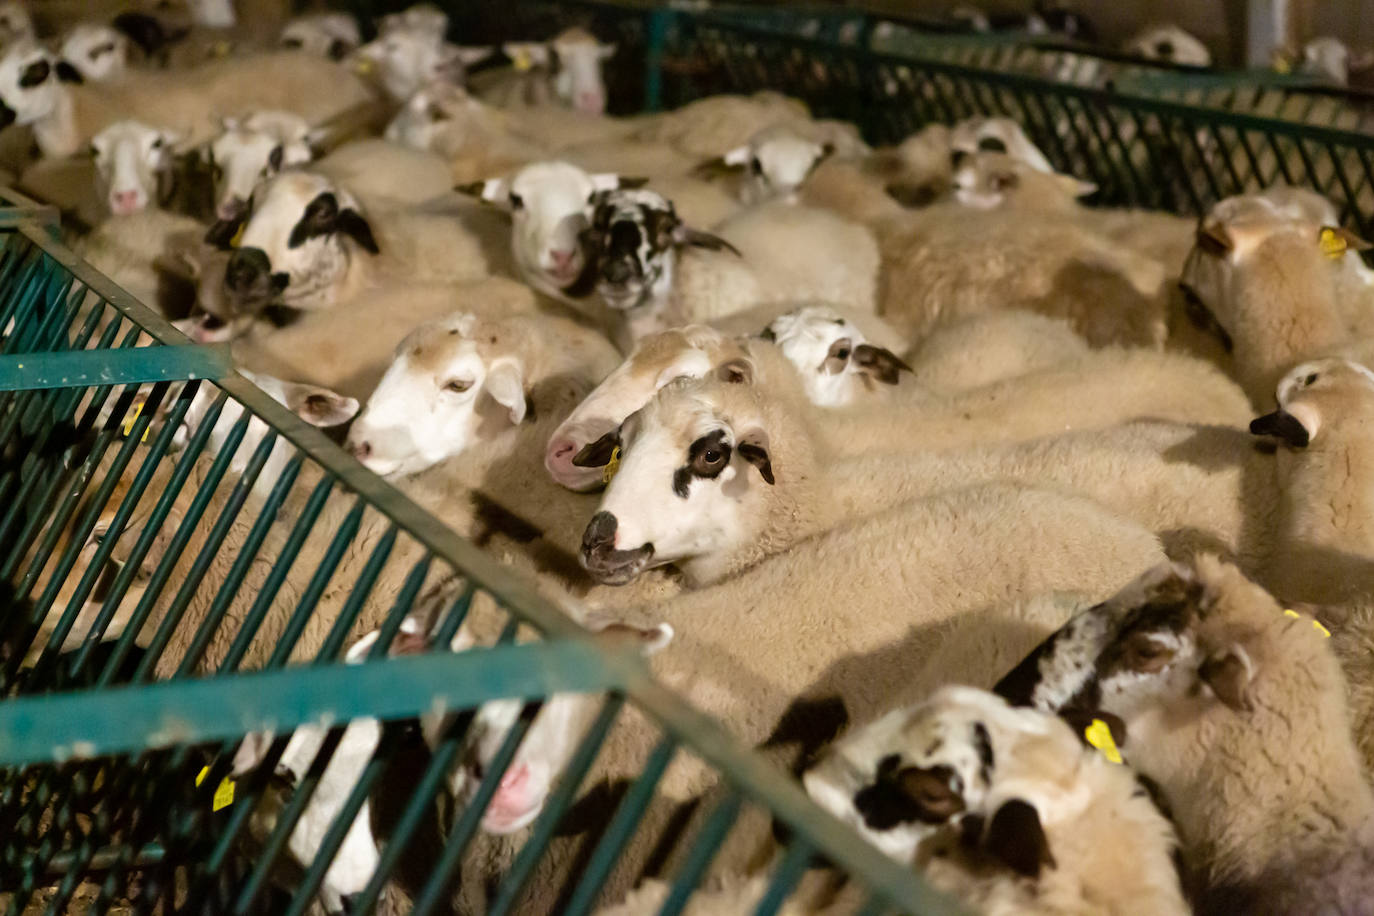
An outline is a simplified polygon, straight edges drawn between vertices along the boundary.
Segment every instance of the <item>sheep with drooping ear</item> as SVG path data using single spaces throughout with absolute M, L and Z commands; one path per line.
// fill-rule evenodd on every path
M 1104 710 L 1122 718 L 1131 765 L 1155 783 L 1172 811 L 1186 858 L 1201 882 L 1199 907 L 1202 912 L 1361 912 L 1374 896 L 1374 799 L 1352 737 L 1344 680 L 1325 631 L 1304 615 L 1287 610 L 1233 566 L 1204 555 L 1187 564 L 1167 564 L 1150 571 L 1108 601 L 1079 613 L 1032 653 L 998 685 L 997 692 L 1015 702 L 1050 710 Z
M 737 178 L 736 196 L 747 205 L 777 198 L 795 201 L 797 192 L 815 168 L 834 153 L 834 145 L 827 142 L 817 142 L 788 127 L 779 126 L 763 130 L 751 137 L 748 143 L 730 150 L 715 158 L 702 163 L 694 170 L 699 174 L 708 175 L 721 171 Z
M 128 66 L 129 38 L 108 24 L 82 23 L 72 28 L 63 39 L 59 52 L 60 58 L 58 65 L 73 68 L 82 80 L 97 82 L 120 78 Z

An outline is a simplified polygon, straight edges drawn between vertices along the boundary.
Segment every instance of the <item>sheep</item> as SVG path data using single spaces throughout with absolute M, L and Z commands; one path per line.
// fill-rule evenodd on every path
M 916 385 L 934 392 L 950 394 L 973 389 L 1087 356 L 1088 345 L 1065 321 L 1019 310 L 1009 310 L 978 315 L 943 326 L 912 348 L 907 356 Z
M 494 69 L 475 76 L 469 84 L 476 94 L 502 107 L 512 107 L 524 104 L 542 106 L 555 102 L 583 114 L 600 115 L 606 111 L 607 95 L 602 70 L 603 62 L 615 53 L 615 44 L 602 44 L 590 33 L 581 27 L 570 27 L 547 42 L 511 42 L 502 46 L 503 51 L 513 62 L 513 68 Z
M 282 29 L 279 40 L 280 45 L 285 48 L 303 51 L 333 60 L 341 60 L 361 44 L 357 23 L 351 15 L 344 13 L 317 13 L 294 18 Z
M 0 4 L 0 45 L 7 45 L 26 40 L 32 40 L 36 34 L 32 18 L 23 0 L 8 0 Z
M 801 103 L 773 91 L 762 91 L 749 95 L 717 95 L 695 101 L 676 110 L 643 118 L 634 127 L 631 137 L 635 140 L 666 143 L 698 161 L 720 155 L 720 151 L 747 145 L 750 137 L 762 130 L 777 126 L 790 126 L 803 135 L 822 143 L 830 140 L 838 150 L 854 149 L 860 144 L 853 126 L 837 122 L 813 122 Z
M 65 36 L 59 50 L 59 67 L 65 65 L 75 70 L 83 81 L 100 82 L 117 79 L 123 76 L 128 66 L 129 38 L 111 26 L 97 23 L 80 23 L 72 28 Z
M 203 225 L 188 217 L 157 209 L 145 209 L 126 216 L 111 217 L 102 222 L 75 246 L 78 253 L 96 269 L 142 302 L 171 317 L 185 315 L 194 300 L 194 292 L 185 290 L 184 284 L 169 284 L 167 275 L 157 261 L 167 250 L 173 238 L 185 234 L 197 237 L 204 232 Z
M 1184 423 L 1243 425 L 1250 414 L 1244 395 L 1216 369 L 1190 356 L 1110 349 L 1004 381 L 942 397 L 919 387 L 903 373 L 870 375 L 871 380 L 899 383 L 894 394 L 867 401 L 862 409 L 805 411 L 805 384 L 825 386 L 824 378 L 805 383 L 777 349 L 762 341 L 733 342 L 708 328 L 692 327 L 646 338 L 640 348 L 571 414 L 549 442 L 544 464 L 554 479 L 575 490 L 599 485 L 598 468 L 585 456 L 580 468 L 573 459 L 646 403 L 655 391 L 677 378 L 698 378 L 744 358 L 757 383 L 768 390 L 768 397 L 790 403 L 807 416 L 812 435 L 838 456 L 954 450 L 975 443 L 1013 443 L 1072 430 L 1100 429 L 1139 417 L 1157 417 Z M 812 366 L 813 373 L 826 373 L 826 363 Z M 893 415 L 897 405 L 905 406 L 907 412 Z M 846 372 L 868 368 L 846 365 Z
M 418 3 L 410 6 L 401 12 L 382 16 L 377 21 L 379 34 L 387 34 L 399 28 L 409 28 L 442 36 L 448 32 L 449 21 L 447 14 L 434 4 L 428 3 Z
M 810 402 L 822 407 L 844 407 L 877 391 L 884 392 L 893 390 L 900 380 L 900 371 L 912 372 L 910 367 L 889 350 L 870 344 L 857 325 L 831 308 L 822 305 L 802 307 L 780 315 L 769 324 L 762 336 L 775 342 L 784 357 L 795 366 Z
M 1056 171 L 1046 157 L 1026 135 L 1020 124 L 1010 118 L 996 117 L 966 119 L 952 127 L 947 138 L 952 161 L 956 166 L 963 159 L 959 154 L 972 155 L 985 152 L 1003 153 L 1041 173 L 1052 174 Z
M 559 301 L 573 303 L 590 294 L 595 264 L 584 249 L 580 234 L 587 228 L 595 193 L 623 187 L 637 187 L 642 181 L 605 173 L 589 174 L 567 162 L 555 161 L 530 164 L 511 175 L 460 186 L 458 190 L 512 213 L 511 250 L 521 278 L 534 289 Z
M 1192 294 L 1193 317 L 1215 331 L 1231 352 L 1235 377 L 1256 406 L 1267 402 L 1282 374 L 1302 359 L 1359 350 L 1358 341 L 1374 329 L 1369 318 L 1357 313 L 1368 310 L 1368 298 L 1351 295 L 1350 285 L 1363 283 L 1345 264 L 1349 249 L 1362 247 L 1365 243 L 1335 226 L 1318 227 L 1304 220 L 1290 221 L 1265 216 L 1204 223 L 1183 280 Z
M 619 449 L 618 464 L 583 537 L 580 562 L 596 580 L 609 584 L 629 582 L 649 566 L 675 565 L 687 585 L 698 588 L 729 577 L 815 533 L 829 530 L 847 519 L 898 503 L 905 467 L 900 457 L 875 461 L 860 474 L 851 462 L 831 457 L 811 436 L 789 400 L 768 398 L 765 391 L 749 382 L 753 372 L 747 362 L 736 360 L 714 377 L 670 382 L 619 428 L 586 448 L 579 457 L 587 464 L 607 464 L 613 449 Z
M 1011 708 L 1003 699 L 979 689 L 943 687 L 917 705 L 897 709 L 843 739 L 803 778 L 810 796 L 901 862 L 915 865 L 925 878 L 978 913 L 1189 913 L 1174 860 L 1178 838 L 1131 770 L 1083 743 L 1063 720 L 1036 710 Z
M 798 190 L 813 170 L 835 151 L 833 145 L 816 142 L 798 134 L 789 127 L 773 127 L 754 134 L 745 145 L 737 147 L 697 166 L 696 171 L 708 175 L 714 172 L 736 173 L 736 194 L 742 203 L 754 204 L 777 198 L 795 200 Z
M 311 129 L 306 120 L 291 112 L 277 111 L 258 111 L 242 119 L 233 117 L 223 119 L 221 133 L 206 146 L 209 162 L 215 173 L 216 218 L 222 220 L 233 220 L 245 211 L 252 193 L 257 184 L 290 166 L 309 163 L 314 155 L 310 145 Z
M 105 190 L 110 211 L 116 216 L 126 216 L 139 211 L 150 205 L 160 206 L 166 201 L 170 192 L 173 164 L 173 150 L 180 138 L 175 132 L 152 127 L 135 121 L 121 121 L 109 125 L 91 139 L 98 180 Z
M 1175 25 L 1158 25 L 1147 28 L 1133 36 L 1123 47 L 1126 52 L 1146 60 L 1159 61 L 1197 67 L 1211 67 L 1212 58 L 1205 44 L 1192 35 Z
M 443 41 L 443 35 L 413 26 L 399 25 L 385 31 L 372 41 L 359 47 L 352 55 L 355 71 L 370 78 L 375 78 L 389 97 L 396 102 L 403 102 L 429 82 L 442 79 L 462 85 L 467 66 L 490 56 L 490 48 L 465 48 Z
M 707 321 L 768 302 L 818 299 L 858 309 L 873 308 L 877 269 L 877 248 L 869 230 L 825 212 L 776 202 L 746 211 L 718 226 L 715 233 L 704 233 L 686 226 L 670 203 L 655 192 L 641 189 L 604 192 L 595 200 L 589 236 L 591 247 L 598 250 L 596 293 L 615 320 L 611 322 L 614 339 L 626 350 L 644 335 L 688 322 Z
M 194 146 L 209 140 L 219 129 L 221 118 L 245 109 L 265 108 L 290 110 L 315 123 L 373 100 L 366 87 L 337 64 L 297 52 L 280 52 L 214 62 L 178 73 L 178 79 L 168 82 L 164 75 L 130 71 L 123 79 L 109 83 L 74 86 L 62 81 L 54 56 L 36 44 L 21 43 L 5 48 L 0 64 L 0 122 L 32 126 L 39 149 L 45 158 L 73 155 L 99 130 L 115 120 L 131 118 L 182 132 L 186 144 Z
M 1156 783 L 1172 811 L 1186 858 L 1201 882 L 1198 912 L 1360 912 L 1374 895 L 1374 799 L 1353 742 L 1341 671 L 1324 635 L 1300 614 L 1286 615 L 1278 602 L 1234 567 L 1204 555 L 1187 564 L 1168 564 L 1149 571 L 1108 601 L 1079 613 L 1007 676 L 996 691 L 1014 702 L 1049 710 L 1101 710 L 1122 718 L 1127 738 L 1124 749 L 1133 767 Z
M 379 138 L 354 140 L 337 148 L 311 165 L 309 169 L 345 187 L 362 200 L 374 207 L 381 205 L 397 206 L 418 205 L 449 193 L 454 185 L 448 162 L 435 154 L 414 149 Z
M 237 234 L 239 241 L 229 261 L 225 284 L 230 291 L 265 290 L 265 301 L 274 298 L 292 309 L 305 311 L 327 309 L 356 298 L 368 290 L 402 279 L 412 282 L 464 282 L 486 276 L 487 262 L 480 241 L 459 222 L 444 215 L 402 210 L 365 216 L 351 192 L 322 175 L 292 170 L 269 180 L 255 193 L 252 212 L 232 221 L 218 221 L 206 236 L 209 241 L 226 246 Z
M 1086 575 L 1096 580 L 1086 590 L 1094 594 L 1128 579 L 1160 552 L 1153 537 L 1084 500 L 998 484 L 944 494 L 927 501 L 908 504 L 800 544 L 725 583 L 684 594 L 652 607 L 653 618 L 675 628 L 673 644 L 650 660 L 656 678 L 698 708 L 726 722 L 738 740 L 763 748 L 772 759 L 789 768 L 847 719 L 863 720 L 881 713 L 910 675 L 903 647 L 920 643 L 924 630 L 973 609 L 1006 602 L 1009 597 L 1082 585 Z M 710 809 L 701 798 L 717 782 L 714 774 L 695 761 L 678 758 L 659 784 L 660 799 L 619 863 L 605 894 L 615 900 L 639 872 L 668 819 L 685 817 L 683 806 Z M 631 777 L 658 735 L 642 727 L 620 737 L 588 779 L 589 785 Z M 717 867 L 737 873 L 772 843 L 768 819 L 745 815 L 717 857 Z M 530 912 L 548 912 L 561 875 L 575 866 L 574 850 L 554 847 L 533 880 L 540 893 L 528 901 Z M 1054 543 L 1054 552 L 1027 550 L 1027 541 Z M 854 556 L 884 558 L 856 566 Z M 832 601 L 838 585 L 844 597 Z

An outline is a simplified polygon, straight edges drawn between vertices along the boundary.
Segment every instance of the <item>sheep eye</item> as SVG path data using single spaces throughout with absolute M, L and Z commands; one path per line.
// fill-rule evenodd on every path
M 723 470 L 731 457 L 731 446 L 723 441 L 724 433 L 719 431 L 694 442 L 689 451 L 689 466 L 692 473 L 698 477 L 713 478 Z
M 1316 373 L 1314 373 L 1307 376 L 1304 381 L 1304 386 L 1310 386 L 1317 380 L 1318 376 Z
M 512 192 L 509 196 L 509 202 L 513 209 L 522 209 L 524 205 L 522 197 L 518 194 Z
M 455 393 L 461 393 L 470 389 L 472 382 L 467 380 L 457 379 L 453 379 L 445 383 L 444 390 Z

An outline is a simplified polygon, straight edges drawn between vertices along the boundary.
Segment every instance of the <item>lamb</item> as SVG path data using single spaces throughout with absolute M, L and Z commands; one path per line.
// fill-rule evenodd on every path
M 530 164 L 510 176 L 485 180 L 457 189 L 510 212 L 513 225 L 510 238 L 511 252 L 523 280 L 536 290 L 555 299 L 572 304 L 591 293 L 595 264 L 585 250 L 580 236 L 587 226 L 595 193 L 623 187 L 637 187 L 643 180 L 627 179 L 614 174 L 589 174 L 568 163 L 556 161 Z
M 377 79 L 381 87 L 394 102 L 403 102 L 430 81 L 445 80 L 461 85 L 468 66 L 491 55 L 490 48 L 465 48 L 443 41 L 443 33 L 411 25 L 398 25 L 386 30 L 374 40 L 358 48 L 352 55 L 357 73 Z
M 1243 425 L 1251 414 L 1244 396 L 1229 379 L 1202 361 L 1182 355 L 1110 349 L 994 384 L 943 397 L 920 388 L 904 373 L 870 375 L 872 381 L 898 382 L 894 392 L 848 410 L 806 411 L 805 383 L 777 349 L 762 341 L 734 342 L 709 329 L 696 327 L 652 336 L 569 417 L 550 441 L 544 464 L 552 476 L 566 486 L 581 490 L 601 483 L 589 457 L 584 468 L 572 463 L 577 454 L 608 434 L 613 438 L 620 423 L 647 402 L 655 391 L 677 378 L 697 378 L 745 359 L 757 384 L 767 389 L 769 398 L 788 403 L 807 416 L 812 435 L 838 456 L 947 451 L 978 443 L 1013 443 L 1072 430 L 1100 429 L 1139 417 L 1156 417 L 1180 423 Z M 810 371 L 824 375 L 828 366 L 819 362 Z M 826 380 L 817 378 L 809 384 L 824 387 Z M 866 370 L 870 367 L 847 366 L 845 371 Z
M 341 60 L 358 47 L 361 41 L 357 23 L 351 15 L 344 13 L 317 13 L 294 18 L 282 29 L 279 41 L 282 47 L 302 51 L 335 60 Z
M 1159 61 L 1197 67 L 1211 67 L 1212 59 L 1207 47 L 1197 38 L 1175 25 L 1159 25 L 1147 28 L 1136 35 L 1124 45 L 1124 50 L 1146 60 Z
M 1178 843 L 1170 822 L 1156 807 L 1131 770 L 1083 743 L 1063 720 L 1035 710 L 1013 708 L 997 696 L 969 687 L 944 687 L 915 706 L 897 709 L 843 739 L 803 779 L 812 797 L 900 862 L 913 863 L 936 888 L 947 891 L 976 912 L 988 914 L 1189 913 L 1173 858 Z
M 644 189 L 604 192 L 595 200 L 588 243 L 598 251 L 596 293 L 613 316 L 613 337 L 626 351 L 638 338 L 680 324 L 710 320 L 768 302 L 818 299 L 857 309 L 873 308 L 878 263 L 876 244 L 867 229 L 822 211 L 776 203 L 746 211 L 720 225 L 714 234 L 691 229 L 679 218 L 673 205 L 656 193 Z M 685 250 L 703 248 L 711 253 L 686 256 Z
M 59 50 L 59 67 L 65 65 L 75 70 L 83 81 L 101 82 L 121 78 L 128 68 L 129 38 L 111 26 L 99 23 L 80 23 L 72 28 L 64 38 Z
M 773 127 L 754 134 L 745 145 L 737 147 L 699 165 L 695 171 L 708 175 L 714 172 L 733 173 L 736 180 L 736 195 L 743 204 L 754 204 L 778 198 L 795 201 L 798 190 L 817 166 L 834 153 L 833 145 L 816 142 L 798 134 L 788 127 Z
M 615 45 L 602 44 L 590 33 L 579 27 L 566 29 L 546 43 L 522 42 L 503 44 L 503 51 L 514 63 L 513 69 L 499 68 L 476 76 L 469 84 L 476 94 L 502 107 L 522 105 L 544 106 L 553 100 L 582 114 L 601 115 L 606 110 L 607 94 L 601 68 L 604 61 L 615 53 Z
M 130 118 L 181 132 L 185 142 L 193 146 L 206 142 L 217 133 L 223 117 L 258 108 L 290 110 L 314 124 L 373 100 L 369 90 L 337 64 L 297 52 L 280 52 L 218 61 L 181 72 L 170 82 L 165 74 L 130 72 L 122 79 L 108 83 L 76 86 L 61 81 L 53 55 L 35 44 L 19 43 L 6 48 L 0 62 L 0 122 L 31 125 L 43 157 L 69 156 L 78 151 L 96 132 L 113 121 Z
M 215 174 L 216 217 L 221 220 L 234 220 L 246 211 L 254 188 L 262 181 L 275 175 L 285 168 L 310 162 L 314 155 L 310 145 L 311 130 L 306 120 L 290 112 L 260 111 L 243 118 L 224 118 L 220 135 L 206 146 L 209 162 Z
M 171 188 L 174 149 L 180 138 L 174 132 L 131 121 L 119 121 L 105 128 L 93 137 L 91 141 L 99 184 L 103 187 L 110 210 L 115 216 L 126 216 L 139 211 L 150 205 L 161 206 L 168 200 Z
M 1194 316 L 1214 329 L 1231 350 L 1235 377 L 1256 405 L 1265 404 L 1283 374 L 1300 360 L 1324 355 L 1359 354 L 1359 339 L 1368 336 L 1374 325 L 1358 312 L 1368 311 L 1368 298 L 1350 296 L 1344 260 L 1349 249 L 1364 244 L 1336 227 L 1317 227 L 1305 221 L 1285 221 L 1262 216 L 1219 223 L 1205 222 L 1184 280 L 1193 292 Z
M 1014 702 L 1049 710 L 1101 710 L 1121 717 L 1127 736 L 1124 749 L 1133 766 L 1156 783 L 1173 812 L 1186 858 L 1202 883 L 1198 912 L 1361 912 L 1374 897 L 1374 799 L 1353 742 L 1341 671 L 1324 635 L 1309 619 L 1284 613 L 1279 603 L 1235 568 L 1207 556 L 1186 565 L 1170 564 L 1147 572 L 1112 599 L 1078 614 L 1004 679 L 997 691 Z
M 230 258 L 225 282 L 230 291 L 263 290 L 265 302 L 273 297 L 290 308 L 303 311 L 328 309 L 391 281 L 465 282 L 487 275 L 487 263 L 479 240 L 458 221 L 443 215 L 404 210 L 366 216 L 350 191 L 319 174 L 291 171 L 271 179 L 255 194 L 253 211 L 232 221 L 218 221 L 206 239 L 224 246 L 241 231 L 240 242 Z

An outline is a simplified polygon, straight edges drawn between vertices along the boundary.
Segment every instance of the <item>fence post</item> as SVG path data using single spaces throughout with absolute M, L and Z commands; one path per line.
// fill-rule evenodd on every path
M 669 29 L 672 25 L 673 13 L 667 7 L 659 6 L 649 12 L 646 29 L 645 80 L 645 111 L 656 112 L 662 110 L 662 80 L 663 62 Z

